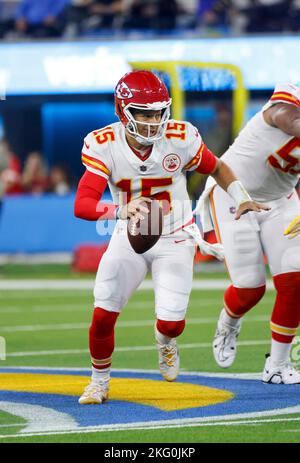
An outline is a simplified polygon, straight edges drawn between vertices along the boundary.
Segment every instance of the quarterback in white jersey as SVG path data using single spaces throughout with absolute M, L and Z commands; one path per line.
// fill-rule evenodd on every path
M 86 171 L 79 183 L 75 203 L 75 216 L 89 220 L 118 219 L 107 250 L 100 262 L 94 289 L 95 307 L 89 334 L 89 341 L 92 364 L 92 379 L 79 400 L 80 404 L 101 403 L 108 398 L 111 359 L 114 348 L 114 327 L 118 316 L 133 292 L 141 283 L 149 269 L 152 273 L 155 293 L 155 310 L 156 314 L 155 333 L 159 356 L 159 368 L 164 378 L 169 381 L 176 380 L 179 368 L 179 357 L 176 339 L 183 331 L 185 324 L 185 315 L 192 285 L 193 261 L 196 241 L 201 250 L 219 256 L 222 250 L 203 241 L 193 221 L 193 215 L 186 188 L 186 171 L 193 170 L 212 175 L 221 186 L 234 198 L 237 209 L 237 218 L 250 210 L 258 211 L 265 208 L 249 198 L 229 167 L 218 159 L 207 149 L 197 129 L 187 122 L 169 120 L 171 100 L 167 89 L 161 80 L 150 71 L 134 71 L 125 75 L 116 86 L 115 95 L 116 113 L 121 121 L 90 133 L 84 140 L 82 159 Z M 143 220 L 148 210 L 142 201 L 150 202 L 154 199 L 161 201 L 164 207 L 164 226 L 162 236 L 152 248 L 142 254 L 136 253 L 131 246 L 126 232 L 128 219 Z M 108 182 L 114 204 L 98 203 Z
M 199 133 L 190 123 L 170 120 L 167 125 L 164 137 L 160 139 L 152 146 L 151 157 L 149 148 L 143 157 L 133 151 L 128 145 L 122 123 L 115 123 L 98 131 L 90 133 L 85 139 L 82 155 L 82 160 L 87 169 L 100 175 L 107 179 L 114 204 L 119 204 L 120 200 L 125 203 L 141 196 L 154 198 L 164 201 L 165 207 L 170 210 L 165 210 L 163 236 L 181 228 L 186 224 L 191 222 L 193 217 L 190 201 L 186 188 L 186 171 L 196 169 L 201 163 L 205 164 L 202 168 L 203 173 L 208 173 L 215 164 L 215 158 L 207 156 L 207 151 Z M 99 144 L 99 137 L 105 135 L 110 137 L 110 143 Z M 106 171 L 97 169 L 97 161 L 101 162 L 101 167 L 105 166 Z M 119 196 L 121 190 L 124 194 Z
M 299 179 L 300 169 L 300 87 L 290 84 L 281 84 L 276 86 L 273 94 L 267 103 L 246 125 L 221 159 L 232 168 L 252 198 L 270 206 L 271 210 L 258 215 L 254 212 L 242 217 L 237 223 L 234 219 L 235 204 L 210 177 L 200 203 L 206 231 L 210 228 L 210 217 L 220 242 L 224 247 L 226 264 L 232 283 L 225 293 L 224 306 L 220 315 L 213 345 L 214 356 L 219 366 L 226 368 L 233 363 L 236 353 L 236 340 L 240 330 L 242 316 L 259 302 L 265 291 L 266 278 L 265 274 L 264 255 L 266 255 L 276 291 L 276 299 L 270 323 L 272 335 L 271 354 L 267 356 L 262 380 L 266 383 L 300 384 L 300 373 L 296 371 L 290 363 L 290 348 L 300 322 L 300 235 L 299 231 L 300 203 L 295 187 Z M 210 215 L 203 213 L 210 199 Z

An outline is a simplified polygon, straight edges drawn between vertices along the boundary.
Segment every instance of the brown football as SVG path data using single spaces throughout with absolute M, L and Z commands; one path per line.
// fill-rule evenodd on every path
M 131 220 L 133 219 L 128 220 L 127 233 L 129 241 L 132 247 L 136 253 L 140 254 L 144 253 L 150 249 L 156 244 L 160 237 L 162 232 L 163 226 L 163 211 L 158 200 L 152 200 L 151 203 L 145 202 L 140 203 L 144 206 L 148 208 L 149 213 L 144 215 L 146 219 L 137 221 Z

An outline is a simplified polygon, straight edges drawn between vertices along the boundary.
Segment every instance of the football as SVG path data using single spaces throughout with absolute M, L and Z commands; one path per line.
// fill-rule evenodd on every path
M 156 244 L 160 237 L 162 232 L 163 226 L 163 211 L 158 200 L 152 200 L 151 203 L 145 202 L 141 202 L 142 205 L 148 208 L 149 213 L 144 215 L 146 219 L 136 221 L 132 219 L 128 219 L 127 232 L 128 238 L 131 245 L 134 251 L 139 254 L 143 254 L 150 249 Z

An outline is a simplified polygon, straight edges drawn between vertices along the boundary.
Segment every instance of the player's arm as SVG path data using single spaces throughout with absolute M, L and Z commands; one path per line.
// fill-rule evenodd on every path
M 79 183 L 76 194 L 74 206 L 74 215 L 79 218 L 91 221 L 110 219 L 115 219 L 117 206 L 110 203 L 99 202 L 107 185 L 107 179 L 90 171 L 86 170 Z
M 300 108 L 294 105 L 283 103 L 279 103 L 274 105 L 267 109 L 264 113 L 264 119 L 268 124 L 281 130 L 289 135 L 300 138 Z
M 270 207 L 252 200 L 250 196 L 242 184 L 237 178 L 230 167 L 224 162 L 218 159 L 216 165 L 215 169 L 211 173 L 212 177 L 216 180 L 217 184 L 231 196 L 235 200 L 237 207 L 235 218 L 237 220 L 244 214 L 250 211 L 261 212 L 261 210 L 270 210 Z
M 244 214 L 250 211 L 260 212 L 262 210 L 268 210 L 271 208 L 264 205 L 253 201 L 241 183 L 227 164 L 216 157 L 206 146 L 199 135 L 198 131 L 195 129 L 190 131 L 190 136 L 193 141 L 190 148 L 190 152 L 196 153 L 185 166 L 185 170 L 193 170 L 198 172 L 201 174 L 208 174 L 212 176 L 220 187 L 226 191 L 236 202 L 237 208 L 235 219 L 239 219 Z
M 141 204 L 143 202 L 152 202 L 149 198 L 140 197 L 131 201 L 127 204 L 120 207 L 114 204 L 100 201 L 107 184 L 107 179 L 90 171 L 86 170 L 79 183 L 76 194 L 74 206 L 74 215 L 79 218 L 91 221 L 111 219 L 125 219 L 134 217 L 137 221 L 139 219 L 143 220 L 144 216 L 140 213 L 149 213 L 148 209 Z

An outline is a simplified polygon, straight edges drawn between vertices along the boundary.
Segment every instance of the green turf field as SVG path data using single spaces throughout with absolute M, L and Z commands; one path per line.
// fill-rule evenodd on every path
M 89 368 L 88 329 L 91 317 L 93 299 L 91 290 L 69 290 L 27 290 L 1 291 L 0 296 L 1 330 L 0 335 L 6 339 L 7 356 L 5 361 L 0 361 L 0 368 L 13 367 L 36 367 Z M 0 412 L 0 433 L 2 442 L 263 442 L 300 442 L 300 407 L 298 412 L 272 414 L 268 416 L 252 416 L 244 419 L 238 418 L 230 423 L 226 421 L 186 426 L 182 423 L 177 427 L 164 426 L 159 429 L 141 429 L 137 432 L 133 429 L 115 431 L 71 433 L 25 436 L 16 436 L 26 422 L 23 418 L 6 412 Z M 157 355 L 153 336 L 154 308 L 154 296 L 151 290 L 136 292 L 120 316 L 116 330 L 116 348 L 113 360 L 113 369 L 158 370 Z M 186 330 L 180 338 L 181 372 L 197 372 L 224 373 L 214 362 L 211 350 L 211 342 L 214 334 L 216 321 L 222 302 L 223 290 L 193 290 L 190 301 Z M 269 318 L 274 298 L 274 291 L 269 291 L 259 305 L 245 317 L 244 324 L 239 340 L 240 344 L 236 361 L 233 367 L 225 373 L 261 373 L 264 363 L 264 355 L 269 349 Z M 269 389 L 265 389 L 260 399 L 267 402 Z M 286 391 L 286 387 L 276 386 L 276 395 Z M 103 404 L 99 409 L 99 413 L 107 412 Z M 267 385 L 266 388 L 275 388 Z

